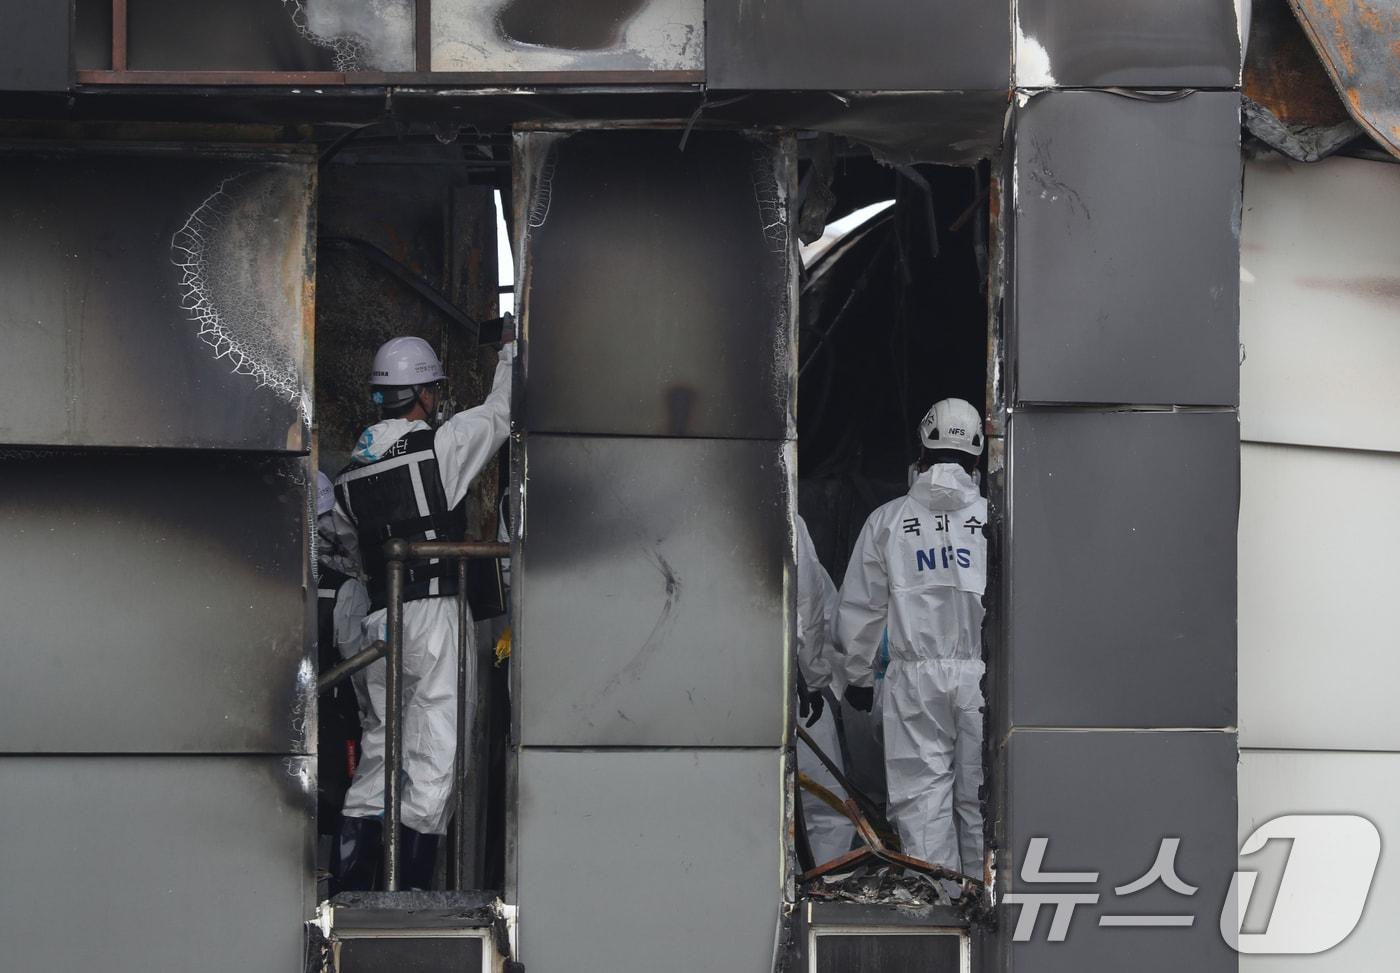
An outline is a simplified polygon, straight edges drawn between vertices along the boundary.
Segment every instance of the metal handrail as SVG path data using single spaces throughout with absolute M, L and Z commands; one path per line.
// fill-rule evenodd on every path
M 468 626 L 470 622 L 466 588 L 467 560 L 474 558 L 501 558 L 510 556 L 509 544 L 497 542 L 428 540 L 413 542 L 394 537 L 384 544 L 387 594 L 386 616 L 387 668 L 385 713 L 386 731 L 385 756 L 384 885 L 386 891 L 398 891 L 400 845 L 402 743 L 401 692 L 403 669 L 403 601 L 405 564 L 410 560 L 458 558 L 458 604 L 459 610 L 457 708 L 457 741 L 455 762 L 456 808 L 454 831 L 459 859 L 465 838 L 465 807 L 463 782 L 465 765 L 464 742 L 470 738 L 466 724 L 466 667 L 474 661 L 468 659 Z

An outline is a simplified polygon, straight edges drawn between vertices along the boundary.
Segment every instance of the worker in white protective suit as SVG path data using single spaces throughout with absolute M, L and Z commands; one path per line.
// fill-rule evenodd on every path
M 797 546 L 797 642 L 799 718 L 820 749 L 844 772 L 842 752 L 836 724 L 835 705 L 828 705 L 828 693 L 841 694 L 844 671 L 831 639 L 838 602 L 838 592 L 819 559 L 804 520 L 799 516 L 796 520 Z M 850 850 L 856 827 L 847 817 L 813 793 L 802 790 L 802 808 L 809 844 L 816 865 L 827 862 Z M 799 771 L 843 801 L 847 797 L 837 779 L 800 738 L 797 744 L 797 763 Z
M 873 666 L 883 633 L 888 630 L 890 661 L 883 692 L 883 730 L 889 805 L 906 854 L 980 878 L 983 873 L 982 821 L 978 793 L 982 780 L 982 629 L 987 557 L 987 507 L 974 472 L 985 442 L 978 411 L 963 399 L 945 399 L 933 405 L 919 427 L 923 447 L 919 473 L 907 495 L 877 508 L 866 520 L 850 560 L 842 587 L 837 629 L 847 665 L 847 701 L 868 712 L 873 701 Z
M 323 473 L 317 472 L 317 578 L 318 670 L 322 674 L 337 663 L 358 653 L 363 646 L 363 620 L 370 608 L 370 597 L 364 584 L 355 574 L 359 566 L 338 540 L 332 516 L 335 500 L 333 482 Z M 332 837 L 338 834 L 341 809 L 358 758 L 361 732 L 359 689 L 345 682 L 321 696 L 317 706 L 317 742 L 318 834 Z
M 417 337 L 399 337 L 386 342 L 374 356 L 370 384 L 383 418 L 362 433 L 352 453 L 352 462 L 335 480 L 337 530 L 348 543 L 357 545 L 373 606 L 363 625 L 367 642 L 386 638 L 385 587 L 383 545 L 388 540 L 462 539 L 466 526 L 464 501 L 472 482 L 504 444 L 509 434 L 513 334 L 507 330 L 490 392 L 482 404 L 437 422 L 443 369 L 430 344 Z M 456 738 L 459 613 L 455 563 L 427 560 L 407 563 L 404 581 L 402 718 L 401 888 L 429 888 L 431 883 L 438 839 L 446 830 L 452 797 Z M 364 716 L 362 755 L 345 801 L 341 827 L 332 856 L 332 891 L 370 889 L 378 873 L 383 836 L 386 661 L 379 661 L 367 670 L 365 682 L 370 703 Z M 467 667 L 468 722 L 476 695 L 473 667 Z

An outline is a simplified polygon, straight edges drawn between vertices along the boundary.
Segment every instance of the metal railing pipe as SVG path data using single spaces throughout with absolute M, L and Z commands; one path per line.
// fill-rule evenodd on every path
M 404 548 L 408 558 L 416 559 L 481 558 L 502 558 L 510 556 L 510 544 L 502 542 L 431 540 L 406 543 Z
M 376 640 L 370 646 L 353 656 L 338 663 L 321 674 L 317 682 L 317 695 L 324 694 L 355 674 L 387 655 L 387 643 L 383 640 Z
M 470 739 L 470 732 L 467 726 L 468 707 L 467 703 L 468 667 L 476 662 L 469 656 L 469 647 L 472 643 L 468 636 L 469 615 L 467 598 L 468 560 L 463 557 L 457 560 L 458 631 L 457 652 L 456 742 L 454 767 L 455 805 L 452 828 L 452 855 L 448 863 L 448 887 L 460 890 L 467 887 L 466 869 L 468 830 L 466 824 L 466 789 L 465 785 L 467 762 L 466 745 Z
M 403 605 L 405 562 L 408 558 L 410 545 L 401 539 L 392 539 L 385 544 L 386 564 L 386 628 L 387 654 L 385 704 L 385 714 L 384 859 L 384 889 L 391 892 L 399 890 L 402 746 L 403 732 L 401 712 L 402 702 L 403 652 Z

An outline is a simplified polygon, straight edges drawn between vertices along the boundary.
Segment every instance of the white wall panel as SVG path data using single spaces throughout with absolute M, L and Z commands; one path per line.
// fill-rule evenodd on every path
M 1336 157 L 1312 166 L 1274 159 L 1246 165 L 1241 253 L 1241 336 L 1245 357 L 1241 370 L 1241 415 L 1244 440 L 1400 450 L 1400 325 L 1400 165 Z
M 1400 681 L 1400 514 L 1400 456 L 1245 443 L 1242 450 L 1242 496 L 1239 532 L 1239 670 L 1241 746 L 1252 747 L 1400 750 L 1400 719 L 1396 719 L 1395 700 Z
M 1239 835 L 1241 842 L 1259 825 L 1282 814 L 1333 813 L 1359 814 L 1371 820 L 1381 833 L 1382 854 L 1364 914 L 1351 936 L 1328 952 L 1307 956 L 1241 955 L 1239 973 L 1365 973 L 1396 969 L 1396 916 L 1400 914 L 1400 855 L 1394 854 L 1394 842 L 1400 838 L 1400 754 L 1262 752 L 1242 751 L 1239 775 Z M 1278 887 L 1278 877 L 1263 869 L 1256 895 L 1272 895 Z M 1253 856 L 1247 864 L 1257 867 Z

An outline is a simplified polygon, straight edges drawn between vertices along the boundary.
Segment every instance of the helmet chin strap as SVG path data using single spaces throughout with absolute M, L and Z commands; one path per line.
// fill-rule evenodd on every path
M 432 428 L 437 428 L 443 422 L 442 407 L 442 397 L 440 388 L 435 398 L 435 406 L 430 410 L 422 397 L 422 390 L 428 386 L 414 386 L 414 403 L 424 412 L 424 421 Z

